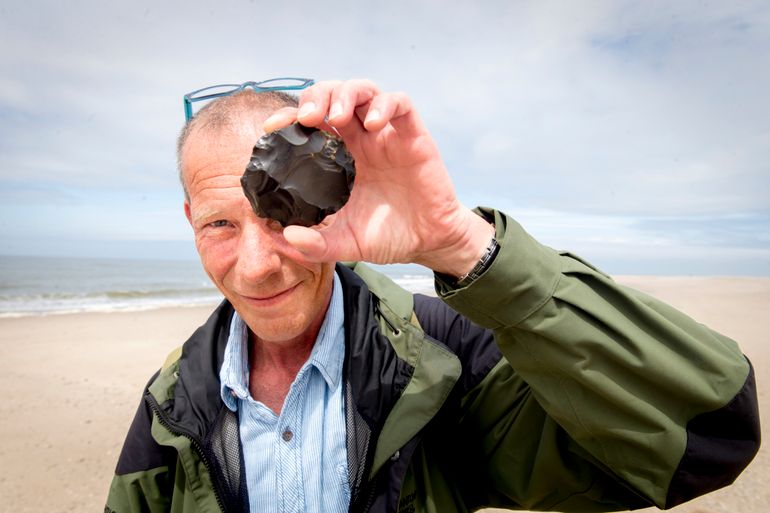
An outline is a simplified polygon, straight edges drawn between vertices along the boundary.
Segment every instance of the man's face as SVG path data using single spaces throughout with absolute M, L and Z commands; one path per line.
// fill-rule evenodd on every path
M 195 233 L 196 245 L 204 268 L 214 283 L 235 308 L 254 334 L 263 342 L 290 342 L 306 336 L 314 339 L 327 310 L 332 288 L 333 263 L 320 264 L 308 262 L 284 240 L 280 223 L 256 217 L 242 191 L 240 178 L 249 160 L 254 143 L 262 133 L 260 119 L 253 124 L 236 131 L 227 130 L 217 134 L 194 132 L 188 138 L 182 153 L 183 176 L 189 193 L 189 202 L 185 202 L 185 211 Z

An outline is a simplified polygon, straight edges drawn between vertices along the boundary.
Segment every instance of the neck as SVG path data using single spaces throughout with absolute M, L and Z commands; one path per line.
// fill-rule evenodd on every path
M 249 361 L 249 387 L 251 395 L 255 400 L 260 401 L 277 414 L 280 414 L 284 400 L 298 372 L 310 356 L 327 311 L 331 297 L 331 291 L 329 291 L 323 315 L 319 316 L 303 334 L 293 339 L 278 342 L 262 340 L 251 331 L 249 337 L 250 342 Z
M 253 337 L 249 358 L 250 371 L 249 376 L 249 387 L 251 395 L 255 400 L 263 403 L 277 415 L 280 415 L 284 401 L 297 374 L 308 358 L 314 345 L 318 330 L 316 329 L 311 336 L 306 337 L 287 343 L 266 342 Z
M 295 340 L 278 342 L 264 341 L 251 334 L 251 350 L 249 356 L 250 374 L 259 375 L 266 371 L 294 378 L 311 353 L 321 325 L 311 333 L 307 333 Z

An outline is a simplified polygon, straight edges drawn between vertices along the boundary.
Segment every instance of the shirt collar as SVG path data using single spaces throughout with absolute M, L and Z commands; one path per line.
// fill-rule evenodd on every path
M 318 370 L 330 389 L 336 389 L 341 379 L 342 364 L 344 357 L 344 313 L 341 283 L 335 271 L 333 278 L 333 289 L 330 304 L 308 360 L 299 371 L 298 376 L 306 371 L 306 367 L 313 366 Z M 244 400 L 250 397 L 248 385 L 249 381 L 248 350 L 248 328 L 238 314 L 234 312 L 231 322 L 229 335 L 224 354 L 223 364 L 220 370 L 220 394 L 225 405 L 232 411 L 237 411 L 238 398 Z

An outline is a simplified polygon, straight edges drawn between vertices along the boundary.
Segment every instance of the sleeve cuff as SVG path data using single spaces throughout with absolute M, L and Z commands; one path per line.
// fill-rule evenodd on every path
M 550 299 L 561 275 L 561 266 L 558 253 L 536 241 L 512 218 L 494 209 L 479 207 L 475 212 L 495 224 L 495 236 L 500 246 L 499 252 L 487 271 L 465 287 L 460 287 L 439 275 L 435 274 L 435 288 L 438 296 L 450 306 L 476 323 L 491 329 L 515 325 L 525 319 Z

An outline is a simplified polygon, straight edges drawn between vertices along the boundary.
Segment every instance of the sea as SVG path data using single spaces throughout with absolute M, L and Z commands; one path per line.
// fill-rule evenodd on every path
M 198 261 L 146 260 L 140 259 L 48 257 L 32 256 L 0 256 L 0 318 L 49 315 L 84 312 L 109 312 L 146 310 L 169 307 L 185 307 L 215 304 L 223 297 L 209 280 Z M 410 291 L 430 294 L 433 290 L 433 278 L 428 270 L 415 265 L 373 266 Z

